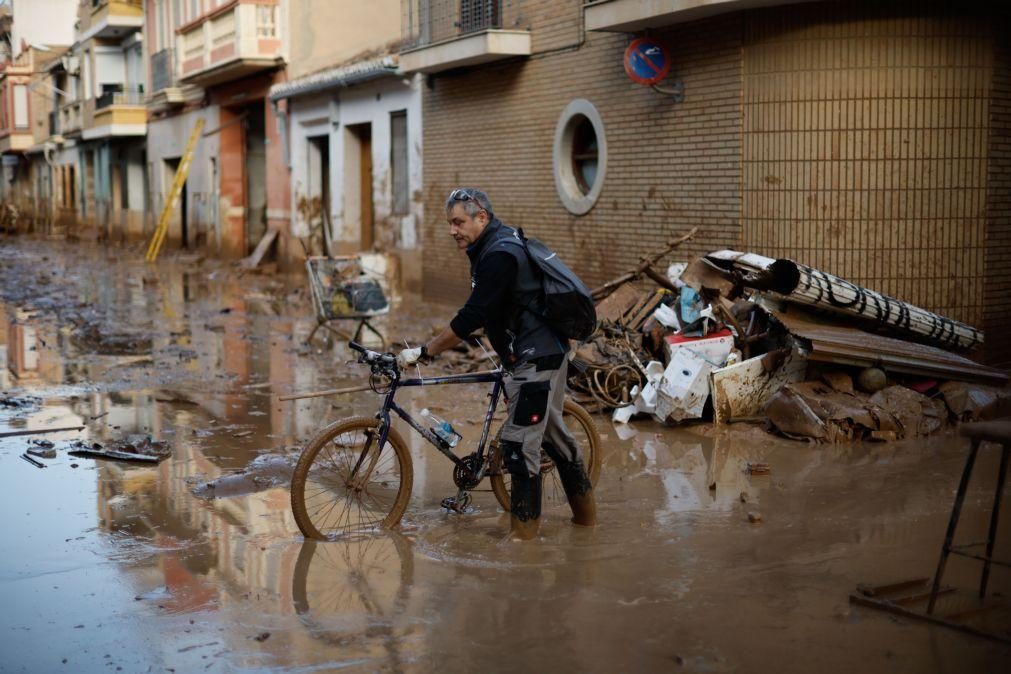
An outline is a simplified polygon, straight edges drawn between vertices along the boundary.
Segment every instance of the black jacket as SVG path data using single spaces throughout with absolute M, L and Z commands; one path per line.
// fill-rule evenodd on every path
M 457 337 L 465 338 L 479 327 L 484 327 L 492 345 L 506 366 L 511 368 L 529 360 L 564 354 L 568 351 L 568 340 L 559 335 L 539 317 L 542 299 L 541 282 L 538 271 L 532 265 L 515 229 L 493 218 L 477 240 L 466 249 L 471 265 L 472 292 L 467 302 L 450 324 Z

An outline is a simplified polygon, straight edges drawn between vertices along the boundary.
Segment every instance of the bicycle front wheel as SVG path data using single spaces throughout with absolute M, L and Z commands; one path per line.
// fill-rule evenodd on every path
M 318 433 L 305 448 L 295 468 L 291 485 L 291 501 L 294 517 L 304 537 L 318 540 L 331 540 L 353 533 L 397 526 L 406 509 L 413 484 L 413 468 L 410 455 L 400 435 L 391 427 L 385 446 L 379 449 L 380 419 L 357 417 L 335 422 Z
M 591 415 L 581 406 L 566 398 L 563 409 L 563 420 L 580 448 L 586 470 L 592 485 L 596 487 L 601 470 L 601 464 L 598 433 Z M 541 459 L 542 491 L 542 509 L 546 511 L 567 505 L 567 499 L 554 463 L 543 450 Z M 506 512 L 510 512 L 511 476 L 503 469 L 490 476 L 492 489 L 499 504 Z M 495 460 L 501 465 L 499 446 L 500 428 L 495 440 Z

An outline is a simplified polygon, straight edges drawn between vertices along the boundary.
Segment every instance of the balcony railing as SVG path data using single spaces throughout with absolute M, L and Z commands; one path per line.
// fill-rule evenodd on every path
M 410 48 L 440 42 L 484 30 L 502 28 L 502 0 L 402 0 L 402 30 L 406 48 Z
M 174 50 L 170 48 L 164 49 L 152 55 L 151 60 L 151 77 L 152 91 L 157 92 L 175 85 L 174 63 Z
M 107 84 L 103 86 L 103 92 L 95 99 L 95 109 L 98 110 L 109 107 L 113 105 L 143 105 L 143 86 L 122 88 L 122 85 L 109 85 Z

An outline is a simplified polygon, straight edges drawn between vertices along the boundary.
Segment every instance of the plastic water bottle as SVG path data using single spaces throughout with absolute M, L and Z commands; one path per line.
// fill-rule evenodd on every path
M 431 431 L 451 448 L 456 446 L 462 438 L 460 434 L 456 432 L 450 423 L 431 413 L 429 409 L 425 408 L 420 411 L 421 417 L 428 421 Z

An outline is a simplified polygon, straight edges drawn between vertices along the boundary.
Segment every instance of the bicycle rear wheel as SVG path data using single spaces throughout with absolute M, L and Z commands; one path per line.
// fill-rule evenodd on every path
M 406 509 L 413 483 L 413 468 L 410 456 L 400 435 L 391 427 L 385 447 L 379 449 L 380 420 L 373 418 L 355 417 L 333 423 L 318 433 L 305 448 L 295 468 L 291 485 L 291 501 L 293 513 L 300 530 L 307 539 L 330 540 L 352 533 L 397 526 Z
M 601 460 L 599 454 L 599 436 L 591 416 L 582 406 L 566 398 L 563 409 L 563 419 L 581 449 L 584 463 L 592 484 L 596 487 L 601 471 Z M 566 507 L 568 503 L 554 463 L 542 450 L 541 464 L 542 486 L 542 510 L 548 511 L 555 508 Z M 500 506 L 508 513 L 510 509 L 511 476 L 503 469 L 490 476 L 492 489 Z M 500 465 L 499 446 L 500 428 L 495 438 L 493 451 L 495 459 Z

